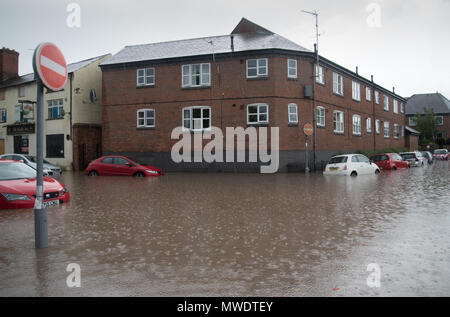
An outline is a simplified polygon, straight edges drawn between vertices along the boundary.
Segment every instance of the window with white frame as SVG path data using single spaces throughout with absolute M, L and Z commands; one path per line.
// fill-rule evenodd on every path
M 409 120 L 409 126 L 416 126 L 416 118 L 414 117 L 410 117 Z
M 267 124 L 269 121 L 269 106 L 266 104 L 251 104 L 247 106 L 247 123 L 250 124 Z
M 372 97 L 371 96 L 371 88 L 367 87 L 366 88 L 366 99 L 367 101 L 371 101 Z
M 399 126 L 398 124 L 394 124 L 394 129 L 393 134 L 394 132 L 394 138 L 397 139 L 399 138 L 399 133 L 400 135 L 399 130 Z
M 334 93 L 339 95 L 343 95 L 343 79 L 342 75 L 335 73 L 333 73 L 333 91 Z
M 183 108 L 183 129 L 193 131 L 202 131 L 211 129 L 211 108 L 207 106 L 195 106 Z
M 318 65 L 316 65 L 316 82 L 321 84 L 325 84 L 325 80 L 324 69 L 322 66 Z
M 380 103 L 379 94 L 379 92 L 377 91 L 374 92 L 375 99 L 375 103 L 378 104 Z
M 366 131 L 367 133 L 371 133 L 372 131 L 372 121 L 370 117 L 368 118 L 366 118 Z
M 7 122 L 7 110 L 5 109 L 0 109 L 0 123 L 3 123 Z
M 358 115 L 353 115 L 353 134 L 356 135 L 361 135 L 361 117 Z
M 388 122 L 384 122 L 384 137 L 386 138 L 390 138 L 390 123 Z
M 287 60 L 288 74 L 288 78 L 296 78 L 298 77 L 297 72 L 297 60 L 293 59 L 289 59 Z
M 402 103 L 400 104 L 401 112 L 402 113 L 404 113 L 405 109 L 404 107 L 404 103 Z
M 340 111 L 334 111 L 334 132 L 337 133 L 344 133 L 344 113 Z
M 288 111 L 289 123 L 292 124 L 297 124 L 298 122 L 298 107 L 296 104 L 292 103 L 288 105 Z
M 63 99 L 60 99 L 56 100 L 49 100 L 48 103 L 48 119 L 50 120 L 59 119 L 63 117 L 62 115 L 63 113 Z
M 356 82 L 353 81 L 352 84 L 352 96 L 353 100 L 359 101 L 361 100 L 360 95 L 361 95 L 360 88 L 360 84 Z
M 189 87 L 193 87 L 210 86 L 210 63 L 205 63 L 201 64 L 182 65 L 182 88 Z
M 268 60 L 267 58 L 264 58 L 260 59 L 251 59 L 247 60 L 247 78 L 267 77 L 268 75 Z
M 137 127 L 140 128 L 154 128 L 155 126 L 155 110 L 153 109 L 141 109 L 137 111 Z
M 394 99 L 393 102 L 393 112 L 396 114 L 398 114 L 398 101 Z
M 443 120 L 443 116 L 435 116 L 435 117 L 437 124 L 437 125 L 442 126 L 444 124 Z
M 389 97 L 385 95 L 384 98 L 384 109 L 385 111 L 389 111 Z
M 402 125 L 401 128 L 401 137 L 404 137 L 405 135 L 405 126 Z
M 19 88 L 19 97 L 25 97 L 26 87 L 24 86 L 20 87 Z
M 380 120 L 375 120 L 375 126 L 376 134 L 380 134 L 381 133 L 380 124 Z
M 155 84 L 155 69 L 153 68 L 147 68 L 143 69 L 138 69 L 137 72 L 137 86 L 151 86 Z
M 317 107 L 317 125 L 321 127 L 325 127 L 325 122 L 326 124 L 325 117 L 325 109 L 326 108 L 318 106 L 320 107 Z

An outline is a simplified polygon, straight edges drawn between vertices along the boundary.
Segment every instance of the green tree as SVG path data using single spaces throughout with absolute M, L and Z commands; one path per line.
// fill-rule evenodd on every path
M 421 138 L 424 143 L 432 142 L 436 141 L 438 122 L 437 118 L 435 117 L 434 110 L 425 108 L 424 110 L 424 114 L 417 113 L 414 117 L 414 120 L 416 124 L 416 128 L 421 134 Z

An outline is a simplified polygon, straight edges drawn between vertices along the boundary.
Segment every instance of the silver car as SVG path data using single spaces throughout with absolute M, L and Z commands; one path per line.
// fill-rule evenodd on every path
M 3 154 L 5 155 L 0 155 L 0 159 L 5 159 L 19 161 L 24 163 L 35 169 L 37 168 L 36 157 L 34 156 L 18 154 Z M 43 166 L 44 171 L 44 175 L 49 176 L 57 176 L 62 174 L 62 170 L 61 168 L 57 166 L 52 164 L 44 159 Z
M 425 165 L 426 159 L 422 154 L 421 152 L 417 151 L 411 151 L 413 152 L 408 152 L 400 153 L 403 159 L 404 160 L 409 162 L 411 167 L 422 167 Z

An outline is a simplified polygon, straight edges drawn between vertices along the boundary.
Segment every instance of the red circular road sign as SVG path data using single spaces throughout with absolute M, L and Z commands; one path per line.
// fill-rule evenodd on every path
M 35 50 L 33 58 L 33 67 L 35 72 L 39 77 L 47 88 L 53 91 L 59 91 L 65 86 L 67 79 L 67 65 L 64 56 L 57 46 L 51 43 L 42 43 Z
M 305 123 L 303 130 L 305 135 L 310 136 L 312 136 L 314 132 L 314 130 L 312 124 L 308 123 L 306 125 Z

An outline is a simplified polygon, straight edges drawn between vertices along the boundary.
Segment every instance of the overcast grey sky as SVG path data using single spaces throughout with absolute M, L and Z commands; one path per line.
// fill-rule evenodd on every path
M 125 0 L 1 0 L 0 5 L 0 46 L 14 49 L 20 53 L 19 73 L 24 74 L 32 72 L 31 60 L 34 48 L 41 42 L 51 41 L 60 47 L 69 63 L 107 53 L 115 54 L 126 45 L 130 45 L 209 36 L 229 34 L 242 17 L 246 18 L 311 50 L 315 41 L 314 17 L 301 13 L 301 9 L 318 11 L 320 28 L 320 54 L 333 61 L 352 70 L 359 65 L 359 73 L 367 78 L 373 73 L 376 82 L 390 90 L 394 85 L 398 94 L 407 97 L 415 93 L 440 92 L 450 99 L 450 45 L 449 41 L 450 27 L 450 0 L 345 0 L 335 1 L 315 0 L 229 0 L 225 1 L 209 0 Z M 81 27 L 68 28 L 66 21 L 69 14 L 66 7 L 71 3 L 78 3 L 81 9 Z

